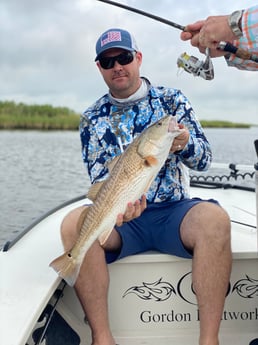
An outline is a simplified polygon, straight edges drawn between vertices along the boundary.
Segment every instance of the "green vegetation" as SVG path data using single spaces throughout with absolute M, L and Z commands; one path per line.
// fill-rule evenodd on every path
M 27 129 L 50 130 L 77 130 L 79 123 L 79 115 L 73 111 L 65 107 L 54 107 L 50 105 L 27 105 L 23 103 L 16 104 L 15 102 L 9 101 L 0 101 L 0 129 Z M 200 120 L 202 126 L 208 128 L 248 128 L 252 125 L 241 123 L 235 123 L 227 121 L 222 121 L 212 120 L 214 121 Z
M 252 126 L 249 124 L 239 123 L 235 123 L 228 121 L 212 120 L 214 121 L 200 120 L 202 127 L 207 128 L 249 128 Z
M 79 115 L 73 111 L 65 107 L 54 107 L 50 105 L 27 105 L 23 103 L 17 104 L 11 101 L 7 101 L 3 102 L 0 101 L 0 129 L 29 129 L 52 130 L 62 129 L 63 130 L 77 130 L 79 123 Z

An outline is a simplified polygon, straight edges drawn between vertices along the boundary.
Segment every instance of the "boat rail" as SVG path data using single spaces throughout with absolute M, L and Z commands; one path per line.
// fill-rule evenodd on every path
M 253 192 L 255 192 L 254 179 L 255 174 L 254 167 L 250 165 L 244 165 L 231 163 L 227 164 L 221 163 L 212 163 L 210 169 L 206 172 L 190 171 L 190 187 L 209 188 L 238 189 Z M 246 181 L 248 178 L 248 182 L 252 182 L 252 186 L 244 185 L 239 184 L 239 181 Z

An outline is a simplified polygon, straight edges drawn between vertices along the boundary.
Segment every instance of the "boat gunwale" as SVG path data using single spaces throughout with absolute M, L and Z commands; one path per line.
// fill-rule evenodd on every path
M 68 200 L 51 209 L 39 217 L 34 221 L 30 224 L 20 233 L 12 240 L 6 242 L 0 250 L 4 252 L 6 252 L 10 249 L 23 237 L 36 226 L 42 221 L 56 212 L 67 206 L 68 206 L 78 201 L 82 200 L 86 198 L 85 194 L 78 196 Z

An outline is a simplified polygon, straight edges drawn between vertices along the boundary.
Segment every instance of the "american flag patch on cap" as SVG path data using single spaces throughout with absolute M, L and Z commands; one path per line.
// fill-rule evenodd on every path
M 102 36 L 101 41 L 101 47 L 102 47 L 107 44 L 112 42 L 121 41 L 122 41 L 121 34 L 121 32 L 119 31 L 110 31 L 106 33 Z

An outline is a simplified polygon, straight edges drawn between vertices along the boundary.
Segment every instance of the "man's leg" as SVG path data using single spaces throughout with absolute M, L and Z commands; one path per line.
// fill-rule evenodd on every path
M 215 204 L 203 202 L 192 207 L 185 216 L 180 227 L 182 241 L 186 247 L 192 249 L 194 253 L 193 258 L 193 285 L 197 298 L 200 317 L 200 345 L 219 345 L 218 335 L 225 299 L 230 277 L 232 261 L 230 231 L 230 220 L 227 214 L 222 208 Z
M 91 247 L 86 254 L 80 270 L 80 272 L 75 285 L 75 290 L 83 308 L 87 319 L 91 328 L 92 334 L 92 345 L 115 345 L 115 342 L 111 333 L 109 325 L 108 314 L 107 300 L 109 281 L 109 276 L 103 248 L 102 248 L 97 240 Z M 77 223 L 81 213 L 85 207 L 80 207 L 67 215 L 64 219 L 61 228 L 62 241 L 66 250 L 69 250 L 75 242 L 78 236 Z M 110 237 L 110 241 L 119 241 L 118 234 L 115 234 Z

